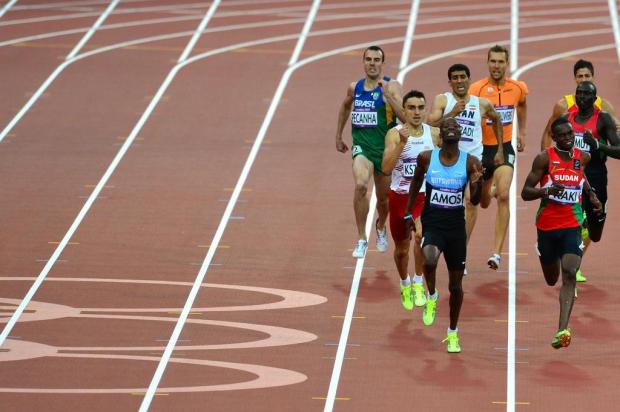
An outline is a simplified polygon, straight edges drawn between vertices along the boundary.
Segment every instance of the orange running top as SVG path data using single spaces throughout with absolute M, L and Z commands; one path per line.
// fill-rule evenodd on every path
M 469 94 L 485 98 L 491 102 L 500 116 L 503 127 L 503 142 L 510 142 L 512 137 L 512 127 L 515 114 L 515 107 L 520 103 L 524 102 L 527 94 L 529 93 L 527 86 L 524 82 L 511 79 L 506 79 L 504 85 L 500 86 L 493 85 L 488 78 L 484 78 L 470 85 Z M 497 145 L 497 141 L 493 132 L 490 121 L 487 120 L 482 126 L 483 134 L 483 145 Z

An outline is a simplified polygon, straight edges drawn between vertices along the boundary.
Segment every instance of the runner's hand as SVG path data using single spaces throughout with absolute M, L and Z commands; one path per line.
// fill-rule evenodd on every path
M 500 166 L 504 164 L 504 154 L 502 150 L 502 152 L 498 151 L 494 157 L 494 162 L 495 166 Z
M 402 128 L 399 131 L 400 142 L 404 144 L 406 144 L 409 137 L 410 136 L 410 132 L 408 127 L 407 124 L 404 124 Z
M 603 208 L 601 203 L 597 197 L 593 190 L 590 190 L 589 195 L 589 200 L 592 206 L 592 210 L 593 210 L 595 214 L 600 215 L 603 209 Z
M 596 150 L 600 147 L 599 146 L 598 140 L 596 140 L 589 129 L 588 129 L 583 133 L 583 138 L 584 142 L 590 146 L 591 150 Z
M 553 196 L 560 196 L 563 192 L 565 187 L 557 183 L 553 183 L 549 188 L 548 186 L 546 193 L 546 197 Z
M 525 139 L 523 135 L 519 134 L 517 137 L 517 151 L 519 152 L 523 152 L 525 147 Z
M 457 116 L 462 112 L 465 110 L 466 104 L 465 100 L 458 100 L 454 107 L 450 113 L 451 117 L 453 117 Z
M 474 184 L 481 180 L 484 173 L 485 169 L 482 165 L 478 166 L 475 162 L 472 166 L 473 170 L 470 174 L 470 184 Z
M 346 153 L 348 150 L 349 149 L 342 139 L 336 139 L 336 148 L 339 152 L 344 153 Z
M 403 219 L 404 220 L 405 228 L 405 233 L 409 234 L 409 239 L 411 239 L 412 235 L 412 233 L 415 233 L 415 224 L 413 218 L 411 214 L 406 214 Z

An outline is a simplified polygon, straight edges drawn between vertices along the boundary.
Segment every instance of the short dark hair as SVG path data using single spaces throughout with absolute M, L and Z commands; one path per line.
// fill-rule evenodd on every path
M 370 50 L 380 52 L 382 57 L 382 62 L 386 61 L 385 60 L 385 53 L 381 47 L 374 45 L 368 47 L 364 50 L 363 57 L 364 58 L 365 58 L 366 52 Z
M 577 71 L 584 68 L 588 69 L 591 73 L 593 77 L 594 75 L 594 67 L 592 63 L 592 62 L 583 59 L 579 59 L 574 65 L 573 70 L 574 76 L 576 76 Z
M 503 46 L 497 44 L 495 45 L 489 49 L 487 56 L 487 60 L 491 59 L 490 58 L 490 54 L 493 53 L 504 53 L 506 58 L 506 61 L 509 61 L 509 53 L 507 49 Z
M 466 74 L 469 79 L 470 75 L 470 71 L 469 68 L 465 65 L 460 63 L 456 63 L 449 67 L 448 72 L 448 79 L 451 79 L 451 74 L 456 71 L 465 71 Z
M 569 120 L 565 117 L 564 116 L 560 116 L 551 124 L 551 128 L 550 129 L 553 135 L 555 132 L 556 128 L 562 125 L 567 124 L 571 124 Z
M 403 108 L 405 107 L 405 103 L 408 99 L 413 98 L 420 98 L 425 100 L 426 103 L 426 100 L 425 95 L 420 91 L 416 90 L 412 90 L 405 94 L 403 98 L 402 103 Z

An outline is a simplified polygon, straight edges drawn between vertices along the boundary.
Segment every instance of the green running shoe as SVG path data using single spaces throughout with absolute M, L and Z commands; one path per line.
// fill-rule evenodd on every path
M 419 307 L 424 306 L 426 302 L 426 298 L 424 289 L 424 285 L 421 283 L 414 283 L 413 286 L 413 297 L 415 306 Z
M 555 334 L 552 340 L 551 345 L 553 348 L 558 349 L 569 346 L 571 341 L 571 334 L 570 329 L 567 328 L 559 331 Z
M 576 273 L 576 281 L 579 282 L 586 282 L 587 280 L 587 279 L 582 273 L 580 268 Z
M 412 292 L 412 288 L 411 283 L 410 285 L 403 287 L 402 285 L 400 286 L 401 290 L 401 302 L 404 309 L 410 311 L 413 309 Z
M 424 308 L 423 313 L 423 321 L 424 325 L 428 326 L 432 325 L 435 319 L 436 311 L 436 307 L 438 299 L 438 295 L 434 300 L 429 297 L 427 297 Z
M 452 332 L 448 332 L 446 338 L 441 342 L 446 342 L 447 340 L 447 352 L 450 353 L 460 353 L 461 349 L 459 343 L 459 339 L 456 331 Z

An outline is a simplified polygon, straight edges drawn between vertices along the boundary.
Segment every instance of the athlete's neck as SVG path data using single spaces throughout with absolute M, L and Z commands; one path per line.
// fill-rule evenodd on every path
M 372 77 L 366 76 L 365 83 L 364 82 L 365 89 L 371 90 L 376 88 L 382 77 L 381 75 L 380 75 L 376 77 Z
M 583 123 L 590 119 L 594 112 L 594 106 L 592 106 L 585 109 L 579 108 L 577 115 L 575 117 L 578 123 Z
M 410 124 L 412 123 L 407 123 L 407 126 L 410 132 L 410 136 L 417 137 L 421 136 L 423 134 L 424 130 L 422 124 L 420 124 L 417 126 Z
M 488 81 L 491 85 L 499 87 L 504 86 L 506 81 L 506 80 L 505 76 L 498 80 L 496 80 L 490 76 L 488 77 Z
M 470 99 L 470 95 L 471 94 L 467 93 L 462 96 L 457 95 L 453 90 L 452 93 L 452 94 L 454 98 L 458 101 L 465 101 L 465 103 L 468 103 Z
M 458 141 L 454 142 L 448 142 L 444 141 L 441 147 L 440 152 L 440 157 L 441 159 L 449 162 L 456 158 L 458 158 L 459 154 L 459 150 Z
M 566 150 L 560 149 L 557 145 L 554 147 L 556 151 L 561 158 L 565 158 L 566 160 L 574 158 L 573 157 L 573 150 L 572 146 L 569 150 Z

